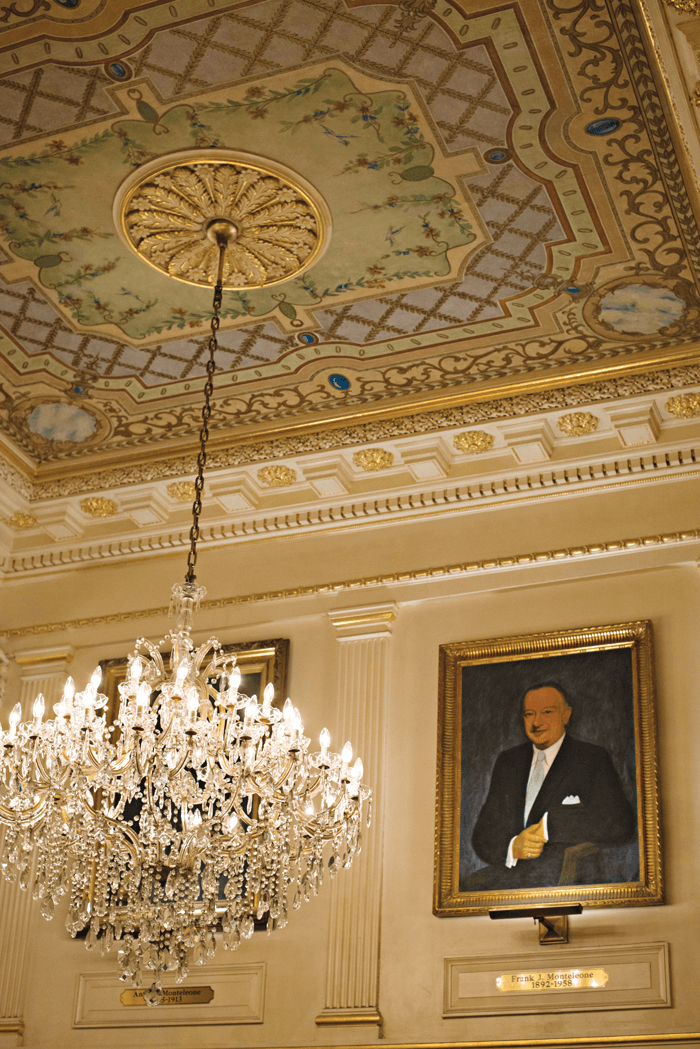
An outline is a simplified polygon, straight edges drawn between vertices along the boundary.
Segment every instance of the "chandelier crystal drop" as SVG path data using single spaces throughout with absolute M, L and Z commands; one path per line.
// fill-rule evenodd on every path
M 51 919 L 61 898 L 69 900 L 66 927 L 73 937 L 87 929 L 86 948 L 118 951 L 121 979 L 144 990 L 146 1004 L 160 1004 L 163 974 L 184 980 L 193 965 L 214 957 L 219 932 L 225 949 L 235 949 L 258 928 L 284 929 L 290 910 L 319 892 L 326 867 L 331 877 L 360 852 L 362 827 L 370 822 L 371 790 L 362 784 L 363 767 L 346 742 L 341 754 L 331 753 L 329 731 L 320 732 L 320 749 L 312 751 L 299 712 L 287 698 L 281 711 L 275 704 L 272 684 L 266 686 L 262 702 L 239 693 L 241 675 L 235 659 L 214 637 L 195 648 L 191 620 L 206 590 L 193 582 L 205 453 L 226 229 L 213 230 L 221 257 L 213 314 L 187 577 L 172 588 L 171 610 L 177 625 L 158 646 L 140 638 L 128 661 L 126 679 L 119 687 L 118 708 L 109 719 L 99 666 L 82 692 L 76 692 L 71 677 L 47 721 L 43 695 L 36 696 L 30 720 L 23 721 L 20 703 L 13 707 L 6 732 L 0 726 L 0 869 L 6 879 L 31 892 L 45 918 Z

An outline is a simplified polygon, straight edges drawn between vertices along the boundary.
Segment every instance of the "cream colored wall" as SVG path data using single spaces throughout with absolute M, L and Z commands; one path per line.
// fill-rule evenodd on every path
M 386 877 L 383 916 L 382 1003 L 392 1002 L 391 1040 L 476 1040 L 617 1035 L 697 1030 L 698 903 L 697 896 L 698 843 L 692 831 L 698 820 L 697 746 L 700 724 L 697 624 L 700 613 L 700 578 L 696 566 L 681 567 L 585 579 L 412 605 L 401 610 L 401 633 L 395 637 L 397 665 L 390 711 L 391 753 L 387 774 L 391 789 L 387 795 Z M 667 907 L 589 910 L 570 920 L 571 947 L 670 941 L 674 1010 L 622 1011 L 611 1013 L 439 1020 L 443 957 L 521 953 L 536 950 L 536 932 L 529 920 L 494 923 L 487 918 L 437 919 L 431 913 L 433 845 L 429 832 L 434 820 L 432 777 L 424 757 L 434 751 L 436 731 L 435 688 L 439 643 L 651 618 L 655 626 L 664 843 L 668 880 Z M 543 964 L 556 965 L 556 948 L 542 948 Z M 425 652 L 424 670 L 416 676 L 415 653 Z M 410 866 L 395 861 L 402 856 L 411 858 Z M 415 968 L 405 962 L 410 958 L 421 959 Z
M 631 487 L 613 492 L 450 516 L 201 552 L 199 577 L 214 598 L 442 565 L 560 549 L 570 552 L 560 560 L 379 584 L 203 611 L 196 623 L 203 637 L 215 630 L 222 642 L 282 636 L 291 638 L 290 691 L 313 738 L 326 723 L 338 746 L 337 670 L 340 647 L 327 613 L 347 607 L 394 601 L 399 608 L 390 639 L 391 661 L 386 706 L 387 748 L 383 781 L 375 785 L 384 820 L 379 1002 L 387 1042 L 463 1042 L 628 1035 L 699 1031 L 697 871 L 700 867 L 697 833 L 700 786 L 696 741 L 700 732 L 700 658 L 697 641 L 700 618 L 700 542 L 654 541 L 647 546 L 578 556 L 572 547 L 697 528 L 697 482 L 689 481 Z M 591 910 L 571 920 L 571 946 L 667 941 L 670 945 L 673 1008 L 558 1015 L 442 1020 L 442 969 L 444 957 L 537 951 L 536 931 L 529 921 L 493 923 L 486 918 L 437 919 L 432 912 L 438 645 L 446 642 L 650 618 L 655 629 L 663 824 L 668 900 L 665 907 Z M 330 905 L 327 885 L 321 896 L 295 913 L 286 931 L 255 935 L 232 957 L 220 948 L 215 963 L 264 961 L 268 965 L 264 1023 L 259 1025 L 91 1030 L 72 1029 L 77 973 L 116 973 L 116 959 L 96 957 L 66 935 L 60 916 L 48 924 L 33 909 L 24 1013 L 24 1044 L 38 1049 L 161 1046 L 206 1047 L 364 1044 L 377 1040 L 376 1028 L 318 1029 L 313 1020 L 323 1007 Z M 183 575 L 183 556 L 86 569 L 1 587 L 3 629 L 166 605 L 169 585 Z M 69 644 L 76 650 L 71 672 L 83 681 L 99 659 L 125 654 L 141 633 L 156 639 L 168 629 L 165 617 L 109 622 L 10 638 L 1 644 L 10 655 L 43 646 Z M 1 718 L 5 721 L 20 672 L 12 661 Z M 543 948 L 549 965 L 559 948 Z M 196 974 L 206 984 L 206 966 Z

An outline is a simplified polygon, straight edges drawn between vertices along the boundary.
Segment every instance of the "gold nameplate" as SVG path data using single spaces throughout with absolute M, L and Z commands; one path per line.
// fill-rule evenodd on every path
M 207 1004 L 211 1002 L 214 996 L 214 990 L 208 986 L 199 987 L 184 987 L 164 988 L 160 1006 L 200 1004 Z M 125 1006 L 146 1006 L 144 999 L 144 989 L 129 989 L 122 992 L 120 999 L 121 1004 Z
M 515 992 L 519 991 L 536 992 L 559 990 L 574 990 L 605 987 L 609 977 L 608 972 L 602 968 L 591 968 L 587 969 L 573 969 L 539 972 L 532 972 L 516 974 L 503 974 L 496 978 L 496 984 L 500 992 Z

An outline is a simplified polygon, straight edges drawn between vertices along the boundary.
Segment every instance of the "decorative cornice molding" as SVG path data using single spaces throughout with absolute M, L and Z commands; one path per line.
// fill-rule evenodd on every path
M 234 443 L 216 449 L 212 433 L 212 448 L 208 455 L 209 470 L 248 466 L 307 454 L 340 449 L 465 426 L 570 408 L 580 408 L 606 401 L 613 401 L 649 393 L 677 392 L 685 387 L 700 385 L 700 365 L 679 368 L 670 368 L 617 378 L 554 388 L 535 392 L 436 408 L 420 413 L 398 415 L 384 419 L 256 441 Z M 0 458 L 0 478 L 31 501 L 42 501 L 192 475 L 196 469 L 196 453 L 105 468 L 86 473 L 71 475 L 77 464 L 65 462 L 61 468 L 66 475 L 49 480 L 37 480 L 33 483 Z
M 231 596 L 202 601 L 200 608 L 204 611 L 240 605 L 302 597 L 395 584 L 498 571 L 610 554 L 653 547 L 664 547 L 670 544 L 691 544 L 700 540 L 700 528 L 689 531 L 666 533 L 529 553 L 518 553 L 504 557 L 389 573 L 340 581 L 327 582 L 300 587 Z M 155 608 L 90 617 L 8 629 L 3 635 L 4 640 L 93 626 L 97 624 L 131 621 L 168 616 L 168 605 Z M 462 1043 L 444 1043 L 451 1046 Z
M 700 15 L 700 0 L 665 0 L 666 5 L 673 7 L 681 13 L 695 15 Z
M 439 514 L 463 513 L 470 508 L 510 505 L 586 492 L 592 492 L 693 476 L 699 473 L 700 451 L 691 446 L 672 451 L 650 450 L 571 465 L 551 463 L 539 469 L 487 476 L 470 483 L 385 494 L 371 498 L 365 496 L 341 498 L 334 504 L 294 509 L 283 513 L 246 511 L 234 520 L 223 519 L 200 530 L 200 545 L 222 546 L 235 541 L 264 542 L 284 534 L 292 535 L 353 529 L 400 519 L 416 519 Z M 8 555 L 0 566 L 0 579 L 59 571 L 81 564 L 132 559 L 185 549 L 190 543 L 189 530 L 181 529 L 170 531 L 162 529 L 133 537 L 108 540 L 103 537 L 83 545 L 74 545 L 75 538 L 17 555 Z

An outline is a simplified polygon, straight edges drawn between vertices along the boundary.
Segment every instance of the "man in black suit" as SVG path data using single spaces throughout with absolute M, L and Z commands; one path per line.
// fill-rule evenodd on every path
M 572 845 L 611 846 L 626 844 L 634 837 L 635 817 L 607 750 L 572 738 L 565 733 L 572 711 L 564 690 L 556 682 L 545 682 L 530 687 L 523 697 L 523 716 L 525 731 L 530 742 L 500 753 L 493 770 L 489 792 L 474 829 L 471 843 L 478 856 L 489 865 L 466 878 L 460 886 L 461 891 L 556 886 L 560 881 L 565 850 Z

